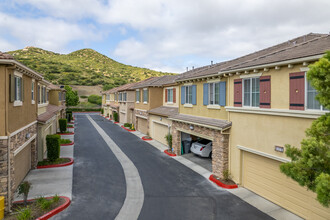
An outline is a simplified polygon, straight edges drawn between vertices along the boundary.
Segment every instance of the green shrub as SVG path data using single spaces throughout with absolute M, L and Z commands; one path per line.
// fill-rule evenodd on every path
M 229 180 L 231 179 L 231 174 L 229 170 L 227 169 L 223 171 L 223 176 L 224 180 L 228 181 Z
M 46 136 L 47 154 L 47 158 L 51 161 L 56 161 L 60 156 L 60 135 L 48 135 Z
M 28 207 L 23 207 L 25 208 L 18 209 L 16 210 L 18 214 L 16 216 L 17 220 L 28 220 L 32 219 L 32 210 Z
M 68 144 L 72 142 L 71 140 L 67 139 L 61 139 L 59 140 L 60 144 Z
M 90 95 L 88 98 L 88 102 L 99 105 L 103 104 L 102 103 L 102 96 L 96 95 Z
M 113 113 L 114 120 L 115 122 L 119 122 L 119 120 L 118 113 L 116 112 Z
M 130 123 L 126 123 L 125 122 L 124 127 L 128 127 L 131 128 L 131 124 Z
M 168 145 L 169 149 L 172 150 L 172 135 L 171 134 L 167 134 L 165 137 L 166 140 Z
M 59 122 L 60 132 L 63 133 L 67 130 L 67 119 L 59 119 Z
M 53 203 L 58 203 L 60 199 L 60 197 L 56 194 L 52 199 Z
M 65 118 L 67 118 L 67 122 L 71 122 L 72 118 L 72 112 L 70 113 L 71 112 L 67 113 L 67 117 Z
M 71 111 L 80 112 L 97 112 L 101 111 L 101 108 L 70 108 Z
M 84 95 L 80 96 L 80 98 L 84 98 L 84 99 L 89 97 L 87 96 Z
M 27 181 L 22 182 L 19 186 L 18 191 L 19 196 L 20 195 L 23 194 L 24 201 L 25 207 L 27 204 L 27 200 L 30 188 L 31 188 L 31 183 Z
M 104 113 L 104 109 L 102 107 L 101 112 L 102 116 Z
M 109 115 L 111 114 L 107 113 L 107 117 L 109 117 Z

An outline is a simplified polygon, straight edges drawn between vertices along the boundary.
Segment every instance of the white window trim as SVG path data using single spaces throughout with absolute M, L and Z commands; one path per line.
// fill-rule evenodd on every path
M 261 77 L 245 77 L 245 79 L 250 79 L 250 105 L 248 106 L 244 105 L 244 78 L 242 81 L 242 106 L 247 108 L 258 109 L 260 108 L 260 103 L 259 106 L 252 106 L 252 79 L 254 78 L 256 79 Z M 260 101 L 260 80 L 259 82 L 259 103 Z
M 207 83 L 217 83 L 221 81 L 221 79 L 214 79 L 210 80 L 207 80 Z
M 241 79 L 252 78 L 257 78 L 261 77 L 263 73 L 253 73 L 255 74 L 241 75 L 240 76 Z
M 15 71 L 14 70 L 14 75 L 20 77 L 22 77 L 23 79 L 23 74 L 19 72 Z
M 309 109 L 308 106 L 308 90 L 307 92 L 308 88 L 308 85 L 307 72 L 305 72 L 305 78 L 304 76 L 305 82 L 305 92 L 304 96 L 305 95 L 304 99 L 305 103 L 304 110 L 307 111 L 317 111 L 315 112 L 319 111 L 324 112 L 324 111 L 326 112 L 328 111 L 324 109 L 323 104 L 322 106 L 320 102 L 320 109 Z
M 22 106 L 23 104 L 23 102 L 21 101 L 14 101 L 13 105 L 14 107 L 18 106 Z
M 16 100 L 15 100 L 13 104 L 14 107 L 18 106 L 22 106 L 23 105 L 23 101 L 21 100 Z M 16 71 L 14 71 L 14 76 L 22 78 L 21 79 L 21 85 L 23 82 L 23 74 Z M 15 82 L 15 92 L 16 94 L 16 80 Z M 23 92 L 24 91 L 21 91 L 21 97 Z M 16 99 L 16 95 L 15 94 L 15 99 Z M 20 98 L 22 99 L 22 97 Z
M 186 107 L 190 105 L 192 105 L 193 96 L 192 98 L 193 94 L 192 93 L 192 85 L 194 84 L 192 84 L 189 86 L 185 86 L 185 105 L 188 104 L 190 104 L 186 106 Z M 191 93 L 191 103 L 188 103 L 186 97 L 188 96 L 187 93 L 188 95 L 187 91 L 188 90 L 189 92 L 189 87 L 190 87 Z
M 220 105 L 217 104 L 213 105 L 209 105 L 211 104 L 207 105 L 207 108 L 210 109 L 221 109 Z
M 173 88 L 174 87 L 170 87 L 165 90 L 165 91 L 167 94 L 167 102 L 165 103 L 169 104 L 173 104 L 174 95 Z M 172 89 L 172 101 L 168 101 L 169 97 L 168 93 L 170 89 L 171 91 Z
M 219 104 L 210 104 L 210 96 L 211 98 L 210 89 L 210 84 L 213 84 L 213 102 L 215 103 L 216 101 L 215 87 L 217 82 L 220 82 L 220 80 L 216 82 L 211 82 L 207 84 L 209 84 L 208 87 L 208 106 L 219 106 L 219 108 L 211 107 L 209 107 L 207 108 L 220 109 L 220 102 Z M 219 86 L 219 98 L 220 96 L 220 84 Z M 219 103 L 219 100 L 218 101 Z
M 188 108 L 192 108 L 193 106 L 193 105 L 189 103 L 185 103 L 184 106 L 184 107 Z

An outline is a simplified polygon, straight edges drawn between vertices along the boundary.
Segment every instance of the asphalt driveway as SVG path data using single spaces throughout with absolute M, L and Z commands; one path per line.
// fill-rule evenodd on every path
M 137 169 L 143 186 L 144 198 L 142 209 L 139 215 L 139 219 L 212 219 L 273 219 L 237 197 L 226 191 L 217 188 L 203 177 L 153 147 L 139 138 L 100 116 L 96 115 L 90 115 L 93 120 L 115 143 L 121 150 L 133 163 Z M 73 197 L 71 206 L 66 210 L 58 215 L 53 219 L 115 219 L 124 203 L 126 195 L 126 184 L 124 172 L 121 164 L 89 120 L 85 115 L 76 115 L 75 146 L 74 152 L 75 160 L 73 170 Z

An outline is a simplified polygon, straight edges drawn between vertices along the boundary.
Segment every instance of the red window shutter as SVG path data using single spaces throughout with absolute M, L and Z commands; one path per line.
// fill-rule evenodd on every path
M 296 73 L 290 73 L 290 109 L 293 110 L 304 110 L 305 98 L 305 72 L 298 72 Z
M 260 78 L 260 108 L 271 108 L 271 76 L 263 76 L 261 77 Z
M 242 107 L 242 79 L 235 79 L 234 82 L 234 106 L 237 107 Z
M 176 88 L 173 88 L 173 103 L 176 103 Z
M 167 102 L 167 89 L 165 89 L 165 102 Z

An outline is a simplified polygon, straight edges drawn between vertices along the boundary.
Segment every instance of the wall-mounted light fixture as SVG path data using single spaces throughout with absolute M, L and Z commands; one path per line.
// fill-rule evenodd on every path
M 26 139 L 29 139 L 31 136 L 31 134 L 29 133 L 26 134 Z
M 190 125 L 190 130 L 194 130 L 194 126 L 192 125 Z
M 159 120 L 162 121 L 162 117 L 161 116 Z

